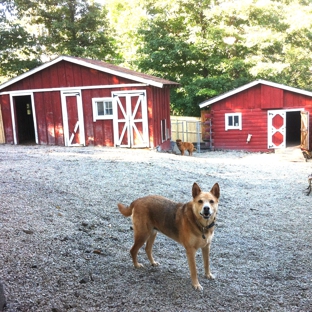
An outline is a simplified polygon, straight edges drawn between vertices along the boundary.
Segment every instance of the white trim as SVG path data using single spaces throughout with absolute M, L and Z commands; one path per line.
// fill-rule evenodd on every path
M 83 111 L 81 95 L 81 90 L 76 89 L 72 89 L 69 91 L 62 91 L 61 94 L 61 101 L 63 120 L 63 124 L 64 140 L 65 146 L 74 146 L 78 145 L 79 146 L 85 146 L 85 137 L 84 124 Z M 74 136 L 72 134 L 70 138 L 69 139 L 68 117 L 67 107 L 66 96 L 72 96 L 76 95 L 77 105 L 78 116 L 78 120 L 75 126 L 74 132 L 75 132 L 79 129 L 80 139 L 80 143 L 78 144 L 72 144 L 72 141 Z
M 8 81 L 0 85 L 0 90 L 21 80 L 40 71 L 60 62 L 65 61 L 69 62 L 89 68 L 121 77 L 135 81 L 150 85 L 157 87 L 162 88 L 164 87 L 164 83 L 158 82 L 151 79 L 140 77 L 135 75 L 135 71 L 133 71 L 133 74 L 123 72 L 121 66 L 119 71 L 117 65 L 115 70 L 107 67 L 94 64 L 83 60 L 84 59 L 79 59 L 66 56 L 61 56 L 51 61 L 39 66 Z M 155 77 L 155 79 L 161 79 L 156 77 Z M 126 68 L 123 69 L 126 70 Z M 107 64 L 110 65 L 112 64 Z
M 242 113 L 225 113 L 225 129 L 226 131 L 231 130 L 242 130 Z M 238 116 L 238 125 L 229 125 L 228 121 L 229 121 L 228 117 L 230 117 L 231 115 L 234 119 L 235 116 Z
M 274 87 L 288 91 L 293 92 L 312 97 L 312 92 L 292 87 L 291 87 L 276 83 L 263 80 L 256 80 L 233 90 L 220 95 L 203 102 L 199 104 L 199 107 L 202 108 L 210 105 L 221 100 L 226 98 L 243 91 L 259 84 L 263 84 L 269 86 Z
M 268 110 L 267 113 L 267 127 L 268 125 L 267 134 L 267 143 L 268 149 L 276 149 L 285 148 L 286 146 L 286 140 L 287 140 L 286 136 L 286 132 L 287 126 L 286 124 L 287 112 L 301 112 L 306 110 L 303 108 L 295 108 L 293 109 L 276 109 Z M 284 124 L 280 129 L 275 129 L 275 126 L 274 128 L 272 122 L 273 118 L 278 114 L 283 118 Z M 280 132 L 283 136 L 284 139 L 282 143 L 278 146 L 277 146 L 273 143 L 272 139 L 273 135 L 277 132 Z
M 34 97 L 33 93 L 29 92 L 26 92 L 25 90 L 22 92 L 16 92 L 14 91 L 10 93 L 10 107 L 12 124 L 13 136 L 13 142 L 16 146 L 17 142 L 16 123 L 15 124 L 16 119 L 14 105 L 14 99 L 12 98 L 19 96 L 29 96 L 31 97 L 31 101 L 33 118 L 34 127 L 35 137 L 35 143 L 38 144 L 38 134 L 37 127 L 36 112 L 35 108 Z
M 129 90 L 127 91 L 112 91 L 113 105 L 113 112 L 114 118 L 113 122 L 114 134 L 114 145 L 122 147 L 148 147 L 149 145 L 148 120 L 146 90 Z M 131 133 L 132 130 L 136 132 L 137 136 L 141 138 L 142 144 L 134 145 L 133 137 Z M 131 107 L 131 96 L 137 96 L 139 97 L 133 111 Z M 142 119 L 135 119 L 134 117 L 140 105 L 141 105 L 142 109 Z M 135 123 L 137 122 L 142 122 L 143 137 L 139 132 Z M 119 98 L 120 97 L 125 97 L 126 105 L 125 110 Z M 128 137 L 128 144 L 121 144 L 122 140 L 126 134 Z M 120 135 L 118 122 L 125 123 L 122 131 Z M 122 112 L 123 118 L 118 119 L 118 106 Z
M 100 89 L 106 89 L 130 87 L 143 87 L 148 85 L 146 84 L 136 83 L 138 84 L 126 84 L 106 85 L 102 85 L 86 86 L 82 86 L 74 87 L 77 89 L 81 90 Z M 12 91 L 0 92 L 0 96 L 1 95 L 11 94 L 13 92 L 17 94 L 21 93 L 30 92 L 34 92 L 32 93 L 38 92 L 42 92 L 61 91 L 59 92 L 66 91 L 70 91 L 74 88 L 72 87 L 65 87 L 61 88 L 51 88 L 35 89 L 16 91 Z
M 93 118 L 93 122 L 96 122 L 96 120 L 102 120 L 113 119 L 114 115 L 113 98 L 111 97 L 103 97 L 99 98 L 92 98 L 92 104 Z M 104 106 L 104 115 L 98 115 L 98 111 L 97 102 L 111 102 L 112 104 L 113 114 L 111 115 L 105 114 L 105 103 Z
M 161 119 L 161 126 L 160 124 L 161 130 L 161 141 L 162 143 L 166 141 L 167 141 L 168 137 L 168 131 L 169 129 L 167 127 L 167 119 Z M 165 132 L 165 133 L 163 132 L 164 130 Z M 164 121 L 164 126 L 163 124 Z

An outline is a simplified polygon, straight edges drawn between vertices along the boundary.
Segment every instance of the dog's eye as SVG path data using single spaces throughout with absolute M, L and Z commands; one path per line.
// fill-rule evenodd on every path
M 202 204 L 203 202 L 203 200 L 199 200 L 198 203 Z
M 209 203 L 212 204 L 214 203 L 214 200 L 210 200 Z

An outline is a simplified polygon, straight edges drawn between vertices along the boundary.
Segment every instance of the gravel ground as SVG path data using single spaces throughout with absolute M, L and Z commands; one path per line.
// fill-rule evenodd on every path
M 312 162 L 305 162 L 297 153 L 292 155 L 217 151 L 197 154 L 191 157 L 153 151 L 109 148 L 74 148 L 43 146 L 18 146 L 0 145 L 0 247 L 0 280 L 3 284 L 7 303 L 6 312 L 25 311 L 43 312 L 88 311 L 312 311 L 312 305 L 312 195 L 306 196 L 304 191 L 307 186 L 307 177 L 312 171 Z M 192 289 L 186 257 L 183 247 L 162 235 L 158 234 L 154 247 L 155 260 L 160 262 L 160 267 L 151 267 L 143 249 L 139 253 L 139 259 L 146 267 L 142 269 L 134 269 L 129 253 L 133 241 L 130 218 L 122 217 L 117 208 L 117 201 L 129 205 L 135 198 L 151 194 L 158 194 L 183 203 L 191 200 L 191 190 L 193 182 L 197 182 L 206 192 L 216 182 L 220 183 L 221 193 L 217 225 L 211 251 L 211 267 L 216 280 L 205 280 L 201 253 L 197 252 L 197 265 L 200 283 L 205 289 L 201 292 Z

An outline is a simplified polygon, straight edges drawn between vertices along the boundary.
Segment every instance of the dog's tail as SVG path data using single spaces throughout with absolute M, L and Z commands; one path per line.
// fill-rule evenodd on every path
M 119 208 L 120 213 L 126 217 L 128 217 L 132 215 L 133 205 L 130 205 L 130 207 L 128 207 L 120 203 L 116 204 L 118 205 L 118 210 Z

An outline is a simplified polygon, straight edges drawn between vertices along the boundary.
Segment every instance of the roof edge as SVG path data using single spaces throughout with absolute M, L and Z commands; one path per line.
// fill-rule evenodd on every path
M 93 69 L 103 72 L 139 82 L 157 87 L 162 88 L 166 85 L 165 81 L 167 80 L 157 77 L 154 79 L 162 79 L 164 82 L 157 81 L 139 76 L 135 76 L 135 71 L 133 71 L 133 74 L 122 71 L 122 67 L 120 67 L 120 71 L 108 67 L 100 66 L 84 60 L 83 58 L 79 58 L 68 56 L 60 56 L 55 59 L 41 65 L 24 73 L 1 84 L 0 85 L 0 90 L 5 88 L 13 84 L 34 74 L 59 62 L 64 61 L 70 62 L 79 65 Z M 172 83 L 173 86 L 178 86 L 179 84 L 168 80 L 168 84 Z M 132 71 L 132 70 L 124 68 L 125 70 Z M 116 65 L 110 64 L 110 65 L 118 67 Z
M 264 80 L 260 79 L 259 79 L 232 90 L 212 98 L 205 101 L 199 104 L 199 107 L 202 108 L 210 105 L 216 102 L 238 93 L 252 87 L 257 85 L 260 84 L 268 85 L 269 86 L 278 88 L 292 92 L 298 93 L 312 97 L 312 92 L 310 91 L 288 86 L 281 84 Z

